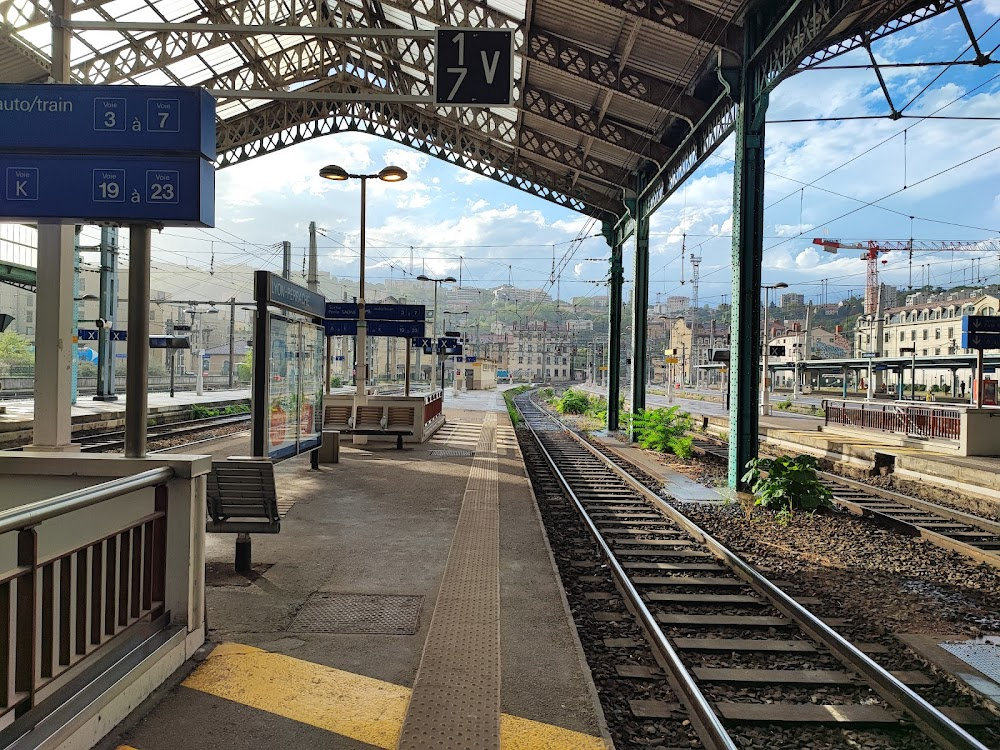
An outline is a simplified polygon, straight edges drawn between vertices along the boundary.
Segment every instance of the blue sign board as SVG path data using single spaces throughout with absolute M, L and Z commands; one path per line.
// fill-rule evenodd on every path
M 97 329 L 78 329 L 77 334 L 78 341 L 97 341 L 99 338 L 99 333 Z M 127 330 L 121 330 L 115 329 L 110 331 L 110 340 L 117 342 L 127 341 Z
M 365 303 L 365 321 L 375 320 L 396 321 L 425 321 L 425 305 L 420 305 Z M 356 320 L 358 316 L 358 303 L 335 303 L 327 302 L 325 318 L 332 319 L 351 319 Z
M 48 84 L 2 84 L 0 88 L 0 129 L 4 134 L 2 150 L 22 152 L 28 150 L 66 153 L 99 152 L 112 153 L 186 154 L 214 160 L 216 155 L 215 101 L 205 90 L 196 88 L 133 86 L 95 86 Z
M 321 295 L 291 282 L 278 275 L 265 271 L 255 271 L 255 300 L 263 299 L 270 304 L 299 312 L 310 316 L 322 318 L 325 314 L 326 306 L 325 298 Z
M 214 226 L 215 171 L 211 162 L 197 157 L 147 157 L 104 155 L 0 154 L 0 216 L 5 220 L 29 221 L 47 219 L 70 223 L 101 221 L 160 224 L 170 226 Z
M 1000 316 L 971 315 L 965 315 L 962 320 L 962 333 L 995 333 L 1000 334 Z
M 477 361 L 477 357 L 473 356 L 471 357 L 466 357 L 465 360 L 468 363 L 473 363 Z
M 413 338 L 422 336 L 426 330 L 423 322 L 417 322 L 386 320 L 366 320 L 366 332 L 368 336 L 395 337 Z M 327 336 L 345 335 L 352 336 L 357 334 L 357 320 L 336 320 L 326 319 L 324 323 Z
M 1000 349 L 1000 332 L 990 332 L 980 333 L 963 330 L 962 334 L 961 343 L 962 348 L 971 349 Z

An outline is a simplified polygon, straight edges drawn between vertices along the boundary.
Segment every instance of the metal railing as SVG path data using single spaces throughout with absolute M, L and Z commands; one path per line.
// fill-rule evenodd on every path
M 154 619 L 163 613 L 165 592 L 167 483 L 175 474 L 172 468 L 163 467 L 88 487 L 0 512 L 0 534 L 16 534 L 14 566 L 0 576 L 0 722 L 7 723 L 9 715 L 19 716 L 62 685 L 60 679 L 104 655 L 108 644 L 136 623 Z M 154 488 L 153 511 L 95 538 L 74 540 L 56 553 L 41 555 L 39 539 L 45 532 L 43 522 L 149 487 Z
M 895 403 L 889 404 L 883 403 L 828 400 L 823 399 L 822 404 L 825 414 L 825 424 L 856 427 L 927 439 L 958 441 L 961 436 L 961 410 L 957 408 L 945 408 Z

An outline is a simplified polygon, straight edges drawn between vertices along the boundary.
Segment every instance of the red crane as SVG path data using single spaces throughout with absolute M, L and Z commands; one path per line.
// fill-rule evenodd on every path
M 978 250 L 995 252 L 1000 246 L 1000 241 L 991 240 L 985 241 L 883 241 L 871 240 L 860 243 L 843 243 L 837 240 L 821 238 L 815 238 L 812 243 L 819 245 L 827 252 L 836 253 L 838 249 L 858 249 L 866 251 L 859 257 L 867 262 L 867 274 L 864 309 L 866 314 L 875 314 L 877 307 L 879 283 L 878 278 L 878 256 L 893 251 L 907 251 L 912 259 L 912 251 L 961 251 Z M 888 261 L 882 260 L 883 265 Z

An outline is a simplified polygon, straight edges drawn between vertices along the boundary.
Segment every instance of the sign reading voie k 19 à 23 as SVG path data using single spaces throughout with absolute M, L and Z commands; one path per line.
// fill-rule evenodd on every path
M 43 85 L 7 84 L 0 86 L 0 151 L 35 150 L 68 153 L 104 151 L 117 154 L 136 153 L 186 154 L 214 160 L 216 156 L 215 102 L 212 96 L 202 89 L 174 87 Z
M 93 221 L 170 226 L 214 226 L 215 107 L 213 98 L 201 89 L 160 87 L 41 85 L 0 85 L 0 218 L 10 220 L 49 220 L 76 224 Z
M 200 158 L 97 155 L 17 154 L 0 154 L 0 216 L 18 220 L 49 219 L 57 221 L 85 220 L 203 226 L 214 226 L 214 168 L 211 162 Z

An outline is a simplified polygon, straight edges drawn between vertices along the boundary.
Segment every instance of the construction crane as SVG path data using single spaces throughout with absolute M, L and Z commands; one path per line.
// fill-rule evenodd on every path
M 859 243 L 843 243 L 837 240 L 822 238 L 815 238 L 812 243 L 819 245 L 827 252 L 835 253 L 840 249 L 858 249 L 866 251 L 859 257 L 867 262 L 867 274 L 864 309 L 866 314 L 875 314 L 877 309 L 879 285 L 878 276 L 878 257 L 892 251 L 907 251 L 911 260 L 914 249 L 921 252 L 934 251 L 973 251 L 996 252 L 1000 247 L 1000 241 L 995 240 L 977 241 L 885 241 L 871 240 Z M 888 263 L 883 259 L 882 264 Z

